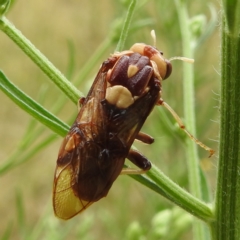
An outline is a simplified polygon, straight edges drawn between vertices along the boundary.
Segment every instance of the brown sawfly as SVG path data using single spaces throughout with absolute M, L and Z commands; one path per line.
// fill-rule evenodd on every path
M 171 62 L 163 57 L 163 53 L 152 46 L 141 43 L 136 43 L 129 50 L 113 54 L 102 64 L 89 92 L 86 98 L 80 98 L 81 108 L 76 119 L 67 135 L 64 139 L 60 148 L 55 173 L 53 193 L 53 204 L 55 215 L 62 219 L 68 219 L 83 211 L 93 203 L 106 196 L 113 183 L 120 174 L 140 174 L 145 172 L 151 168 L 151 164 L 149 160 L 139 152 L 131 149 L 132 142 L 136 139 L 148 144 L 153 143 L 154 139 L 148 135 L 140 132 L 145 121 L 155 105 L 161 105 L 167 108 L 172 114 L 180 126 L 188 135 L 193 140 L 202 147 L 206 149 L 212 155 L 214 151 L 206 146 L 191 135 L 185 128 L 179 117 L 161 97 L 162 83 L 171 74 L 172 68 Z M 123 169 L 126 157 L 140 169 Z M 181 58 L 183 61 L 188 59 Z

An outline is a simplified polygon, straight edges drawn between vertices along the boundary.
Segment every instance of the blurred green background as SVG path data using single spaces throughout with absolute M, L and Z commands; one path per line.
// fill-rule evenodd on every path
M 149 190 L 127 176 L 120 176 L 114 184 L 107 197 L 94 204 L 83 213 L 66 222 L 55 218 L 52 208 L 52 184 L 58 151 L 62 138 L 57 135 L 56 140 L 22 164 L 7 171 L 0 173 L 0 184 L 1 188 L 0 201 L 0 237 L 7 236 L 5 239 L 131 239 L 192 239 L 189 215 L 178 209 L 164 198 Z M 81 83 L 76 85 L 80 90 L 86 94 L 101 64 L 115 49 L 118 42 L 109 40 L 113 33 L 113 26 L 118 22 L 120 29 L 125 15 L 127 5 L 122 1 L 102 0 L 101 2 L 84 0 L 78 1 L 39 1 L 16 0 L 14 4 L 7 15 L 8 19 L 61 71 L 67 75 L 70 63 L 73 70 L 69 75 L 71 80 L 77 80 L 82 69 L 90 58 L 103 42 L 110 42 L 104 53 Z M 197 49 L 195 53 L 195 70 L 197 138 L 217 151 L 218 127 L 219 83 L 219 69 L 220 49 L 218 20 L 212 33 Z M 137 148 L 142 152 L 168 176 L 184 188 L 188 190 L 187 169 L 185 159 L 185 148 L 183 140 L 184 136 L 171 116 L 165 110 L 156 108 L 146 122 L 143 131 L 155 137 L 155 143 L 149 146 L 140 143 L 136 143 Z M 174 1 L 139 1 L 125 47 L 127 49 L 136 42 L 144 42 L 152 45 L 150 30 L 155 29 L 157 37 L 157 47 L 164 52 L 166 58 L 182 55 L 180 30 Z M 46 91 L 41 103 L 50 111 L 54 104 L 63 94 L 36 66 L 4 33 L 0 32 L 0 67 L 11 81 L 36 100 L 39 100 L 41 92 Z M 5 163 L 20 143 L 32 118 L 18 107 L 0 91 L 0 169 Z M 163 98 L 181 117 L 183 113 L 182 98 L 182 62 L 177 61 L 173 63 L 173 73 L 163 84 Z M 217 13 L 219 8 L 218 1 L 189 1 L 189 16 L 203 14 L 206 18 L 206 27 L 211 16 L 208 4 L 212 3 Z M 216 156 L 208 160 L 208 153 L 199 148 L 202 167 L 208 178 L 213 194 L 216 176 Z M 65 102 L 57 116 L 70 124 L 77 112 L 77 108 L 70 100 L 65 97 Z M 36 136 L 32 146 L 39 144 L 52 132 L 44 126 L 44 133 Z M 163 120 L 162 115 L 169 117 L 167 122 Z M 31 143 L 26 150 L 32 147 Z

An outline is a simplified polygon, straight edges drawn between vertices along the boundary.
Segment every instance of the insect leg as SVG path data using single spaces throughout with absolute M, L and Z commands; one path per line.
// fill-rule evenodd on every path
M 179 116 L 177 114 L 168 104 L 161 99 L 160 99 L 158 103 L 157 104 L 165 107 L 172 115 L 179 125 L 179 126 L 190 138 L 192 140 L 197 144 L 204 149 L 209 152 L 209 157 L 211 157 L 214 153 L 215 151 L 207 146 L 197 139 L 190 133 L 188 132 Z
M 141 132 L 140 131 L 136 137 L 136 139 L 144 143 L 148 144 L 152 144 L 154 142 L 154 138 L 153 138 L 149 135 Z
M 151 167 L 151 162 L 144 156 L 139 152 L 135 150 L 131 149 L 130 150 L 128 154 L 127 158 L 138 167 L 141 169 L 136 169 L 130 168 L 122 169 L 122 172 L 119 174 L 142 174 L 149 170 Z

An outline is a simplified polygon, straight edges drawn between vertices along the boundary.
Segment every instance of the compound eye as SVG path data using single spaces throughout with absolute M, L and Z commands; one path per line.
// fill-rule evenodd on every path
M 171 75 L 172 71 L 172 65 L 169 60 L 165 59 L 166 65 L 166 73 L 163 79 L 164 81 L 166 79 Z

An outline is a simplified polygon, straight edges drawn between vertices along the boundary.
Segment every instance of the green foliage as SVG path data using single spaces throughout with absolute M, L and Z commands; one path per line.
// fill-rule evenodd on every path
M 27 126 L 28 119 L 11 104 L 4 95 L 0 95 L 1 102 L 7 102 L 5 111 L 0 119 L 3 133 L 0 139 L 3 143 L 0 152 L 3 156 L 0 165 L 0 178 L 2 189 L 1 199 L 2 215 L 8 217 L 0 222 L 3 230 L 0 236 L 4 239 L 100 239 L 152 239 L 209 239 L 209 231 L 205 226 L 210 226 L 212 239 L 220 239 L 222 215 L 220 209 L 231 212 L 228 208 L 224 209 L 224 204 L 232 202 L 238 197 L 234 194 L 228 199 L 224 200 L 220 190 L 224 183 L 224 169 L 227 152 L 221 152 L 222 166 L 218 181 L 216 205 L 217 217 L 214 212 L 210 186 L 215 186 L 215 169 L 206 170 L 209 165 L 215 165 L 215 159 L 206 159 L 207 153 L 203 151 L 198 152 L 197 146 L 182 134 L 172 117 L 163 109 L 156 108 L 146 123 L 143 130 L 155 137 L 155 143 L 150 146 L 145 146 L 139 142 L 134 145 L 154 163 L 152 169 L 145 175 L 131 177 L 143 184 L 146 188 L 122 176 L 116 181 L 107 198 L 98 202 L 82 214 L 66 222 L 56 219 L 51 208 L 50 196 L 56 156 L 61 141 L 56 135 L 64 136 L 76 115 L 76 106 L 79 98 L 86 94 L 101 63 L 116 49 L 120 50 L 127 49 L 135 42 L 145 42 L 151 44 L 150 30 L 155 29 L 157 36 L 157 47 L 164 51 L 164 56 L 178 56 L 195 57 L 195 65 L 174 62 L 173 76 L 163 83 L 163 98 L 183 119 L 188 130 L 213 149 L 217 149 L 217 143 L 206 139 L 217 138 L 217 124 L 208 120 L 217 120 L 218 111 L 212 109 L 217 103 L 212 92 L 218 92 L 218 76 L 214 70 L 218 65 L 216 58 L 219 47 L 218 36 L 215 31 L 217 10 L 211 5 L 207 9 L 205 1 L 200 2 L 194 1 L 190 2 L 175 0 L 175 5 L 170 1 L 104 1 L 96 10 L 95 1 L 72 3 L 54 5 L 55 11 L 50 11 L 52 2 L 47 6 L 41 1 L 34 1 L 34 6 L 17 2 L 12 6 L 8 16 L 24 34 L 19 31 L 4 15 L 11 1 L 0 1 L 1 7 L 0 29 L 31 59 L 52 82 L 46 82 L 46 78 L 9 44 L 8 38 L 0 44 L 1 53 L 0 66 L 6 74 L 0 73 L 0 89 L 14 102 L 36 120 L 31 119 Z M 223 1 L 224 12 L 227 16 L 223 26 L 239 43 L 239 16 L 229 16 L 232 7 Z M 229 228 L 239 225 L 237 221 L 233 224 L 236 214 L 228 223 Z M 235 130 L 235 147 L 239 150 L 238 133 Z M 51 63 L 53 62 L 65 73 L 66 77 Z M 239 84 L 233 85 L 237 88 L 230 90 L 239 93 Z M 237 167 L 239 157 L 236 151 L 235 162 Z M 222 51 L 223 58 L 232 54 Z M 30 22 L 28 18 L 30 11 L 34 16 Z M 239 60 L 234 55 L 236 70 Z M 46 25 L 42 18 L 50 16 Z M 223 228 L 224 232 L 225 240 L 228 229 Z M 233 84 L 237 75 L 231 76 Z M 239 4 L 236 0 L 234 6 L 238 9 Z M 40 48 L 41 53 L 29 40 Z M 224 193 L 232 190 L 225 187 Z M 225 102 L 225 112 L 229 105 Z M 223 78 L 228 79 L 229 75 L 225 74 Z M 15 123 L 12 128 L 7 124 Z M 232 52 L 236 52 L 236 48 L 231 48 Z M 55 88 L 52 83 L 59 88 L 62 92 Z M 233 184 L 230 179 L 227 186 Z M 50 62 L 45 56 L 54 60 Z M 194 231 L 191 236 L 191 225 Z M 70 99 L 74 106 L 69 105 Z M 181 81 L 183 77 L 183 92 Z M 19 139 L 19 145 L 14 139 Z M 53 144 L 58 138 L 58 144 Z M 204 221 L 199 221 L 192 215 Z M 7 201 L 12 196 L 12 201 Z

